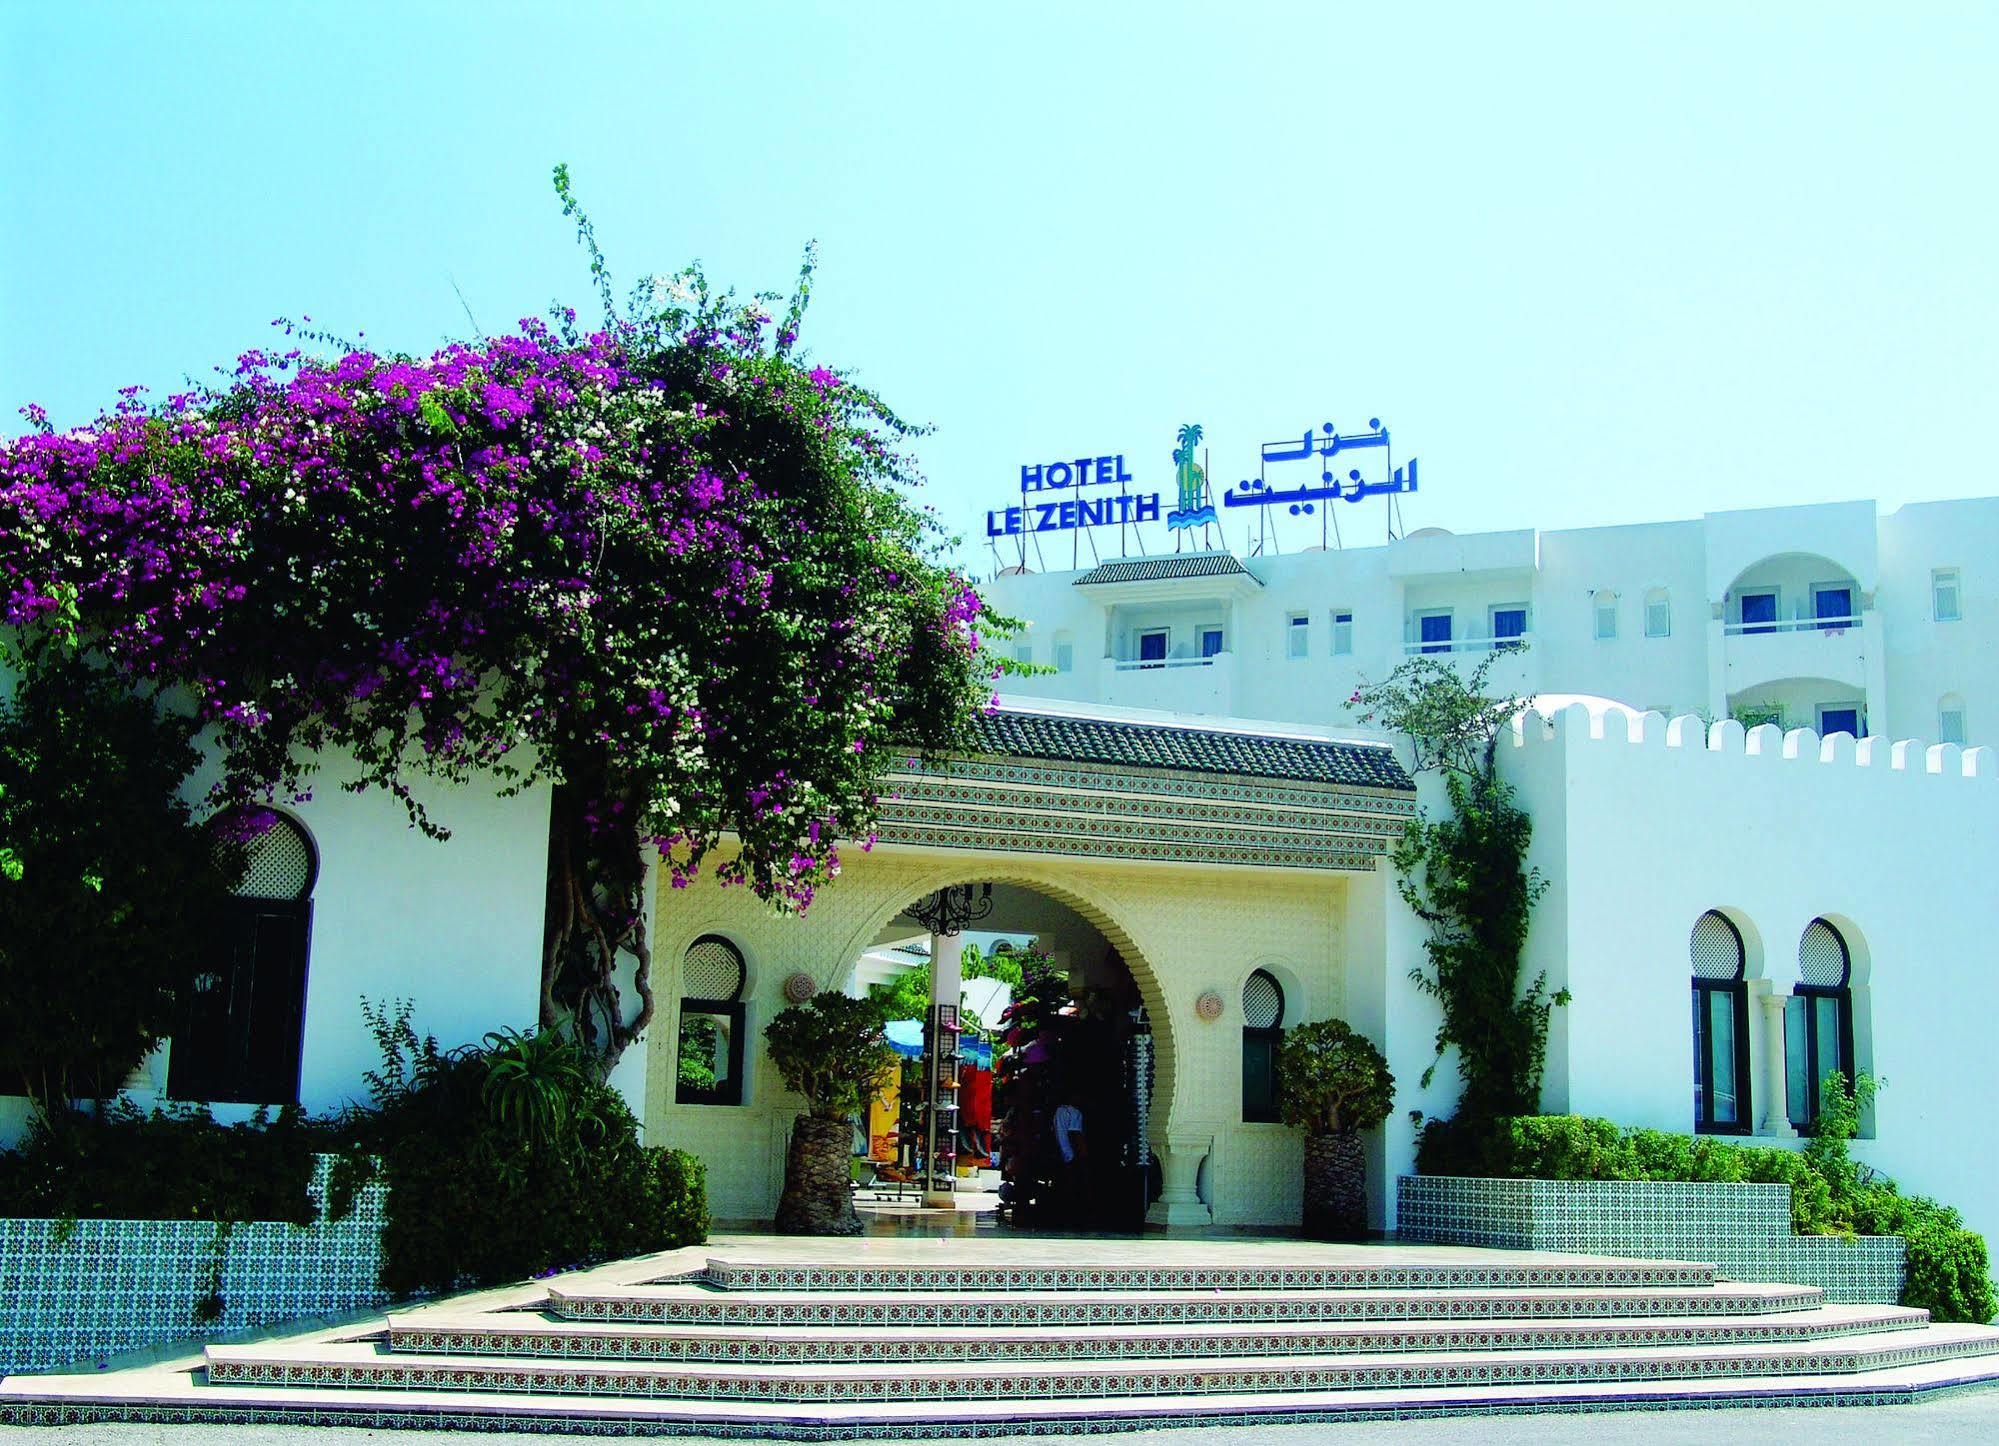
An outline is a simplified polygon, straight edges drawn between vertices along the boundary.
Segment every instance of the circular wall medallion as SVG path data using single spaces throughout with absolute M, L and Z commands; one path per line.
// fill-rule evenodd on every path
M 784 997 L 793 1004 L 802 1004 L 812 999 L 818 991 L 815 980 L 808 974 L 801 970 L 788 975 L 783 987 Z
M 1225 1007 L 1223 997 L 1219 992 L 1211 989 L 1202 993 L 1195 1002 L 1195 1011 L 1200 1018 L 1211 1022 L 1220 1018 Z

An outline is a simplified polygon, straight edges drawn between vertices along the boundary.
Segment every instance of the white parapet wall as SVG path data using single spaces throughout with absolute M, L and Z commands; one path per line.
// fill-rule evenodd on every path
M 1793 731 L 1571 707 L 1552 717 L 1529 711 L 1501 744 L 1501 769 L 1535 824 L 1531 860 L 1551 884 L 1536 911 L 1525 959 L 1528 978 L 1542 970 L 1574 996 L 1552 1026 L 1544 1107 L 1682 1132 L 1694 1128 L 1691 929 L 1704 912 L 1719 911 L 1740 930 L 1748 963 L 1751 1143 L 1796 1143 L 1770 1085 L 1784 1045 L 1764 995 L 1788 996 L 1799 981 L 1799 940 L 1816 918 L 1831 922 L 1851 950 L 1856 1065 L 1884 1083 L 1854 1154 L 1915 1191 L 1960 1207 L 1972 1228 L 1999 1232 L 1999 1159 L 1991 1150 L 1979 1070 L 1992 1053 L 1999 940 L 1999 773 L 1992 750 Z

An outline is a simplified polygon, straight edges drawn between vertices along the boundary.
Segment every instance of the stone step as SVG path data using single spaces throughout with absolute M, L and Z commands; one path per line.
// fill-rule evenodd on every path
M 1990 1357 L 1969 1357 L 1846 1374 L 1633 1381 L 1604 1386 L 1579 1382 L 1370 1390 L 1148 1396 L 1117 1399 L 999 1400 L 988 1403 L 848 1402 L 787 1406 L 748 1402 L 498 1395 L 473 1391 L 387 1391 L 215 1385 L 196 1372 L 158 1368 L 139 1373 L 14 1377 L 0 1383 L 0 1424 L 171 1423 L 333 1425 L 378 1429 L 452 1427 L 544 1433 L 727 1435 L 777 1440 L 932 1439 L 941 1436 L 1160 1429 L 1209 1423 L 1244 1426 L 1389 1421 L 1413 1417 L 1738 1407 L 1888 1405 L 1999 1382 L 1999 1364 Z
M 1181 1291 L 1168 1293 L 1107 1291 L 844 1293 L 719 1291 L 699 1284 L 681 1283 L 549 1288 L 544 1304 L 549 1315 L 571 1321 L 755 1327 L 802 1326 L 1019 1326 L 1247 1323 L 1359 1320 L 1585 1319 L 1755 1315 L 1812 1309 L 1823 1304 L 1823 1291 L 1807 1286 L 1730 1283 L 1686 1287 L 1490 1288 Z
M 392 1352 L 555 1359 L 737 1363 L 875 1364 L 986 1360 L 1015 1362 L 1643 1347 L 1806 1342 L 1921 1328 L 1928 1313 L 1900 1306 L 1829 1306 L 1818 1309 L 1750 1316 L 1551 1320 L 1467 1319 L 1404 1323 L 1355 1321 L 1285 1323 L 1004 1325 L 1000 1326 L 698 1326 L 643 1323 L 599 1324 L 561 1320 L 541 1313 L 510 1311 L 450 1317 L 434 1311 L 389 1317 L 386 1339 Z
M 1137 1258 L 1127 1263 L 1025 1264 L 973 1264 L 845 1257 L 766 1259 L 744 1256 L 711 1257 L 696 1279 L 723 1291 L 788 1292 L 1115 1292 L 1248 1290 L 1672 1288 L 1710 1286 L 1716 1271 L 1711 1263 L 1536 1254 L 1509 1259 L 1496 1252 L 1452 1247 L 1402 1246 L 1325 1251 L 1326 1263 L 1315 1263 L 1297 1248 L 1255 1256 L 1240 1247 L 1170 1262 Z
M 914 1401 L 984 1403 L 1174 1396 L 1585 1384 L 1598 1385 L 1846 1374 L 1977 1359 L 1999 1372 L 1999 1328 L 1934 1324 L 1877 1335 L 1804 1344 L 1764 1343 L 1606 1349 L 1447 1351 L 1325 1357 L 1251 1357 L 1123 1362 L 1072 1361 L 1026 1374 L 1015 1363 L 980 1361 L 879 1370 L 864 1366 L 761 1363 L 751 1368 L 694 1362 L 655 1366 L 631 1362 L 484 1358 L 392 1352 L 379 1342 L 311 1342 L 209 1347 L 205 1374 L 212 1385 L 381 1391 L 493 1392 L 516 1396 L 579 1396 L 751 1402 L 819 1407 L 834 1403 Z

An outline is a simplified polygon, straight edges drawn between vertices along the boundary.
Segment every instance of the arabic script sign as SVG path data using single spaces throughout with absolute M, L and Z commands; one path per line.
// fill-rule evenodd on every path
M 1341 452 L 1375 448 L 1386 449 L 1390 443 L 1389 433 L 1376 418 L 1369 419 L 1369 431 L 1347 437 L 1338 433 L 1331 422 L 1324 423 L 1317 437 L 1308 428 L 1296 442 L 1289 439 L 1262 444 L 1263 464 L 1321 458 L 1321 483 L 1287 488 L 1275 487 L 1261 477 L 1240 482 L 1222 498 L 1225 508 L 1284 506 L 1292 516 L 1311 515 L 1321 500 L 1363 501 L 1366 497 L 1416 492 L 1418 472 L 1416 459 L 1396 469 L 1386 481 L 1366 481 L 1358 469 L 1350 469 L 1344 482 L 1335 478 L 1331 460 Z

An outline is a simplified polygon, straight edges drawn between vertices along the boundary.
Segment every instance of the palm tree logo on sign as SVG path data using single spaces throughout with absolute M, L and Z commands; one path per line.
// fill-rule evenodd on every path
M 1178 446 L 1172 455 L 1176 471 L 1178 506 L 1166 519 L 1169 530 L 1185 530 L 1216 523 L 1218 514 L 1208 493 L 1206 469 L 1196 461 L 1196 449 L 1204 434 L 1200 424 L 1183 424 L 1178 431 Z

